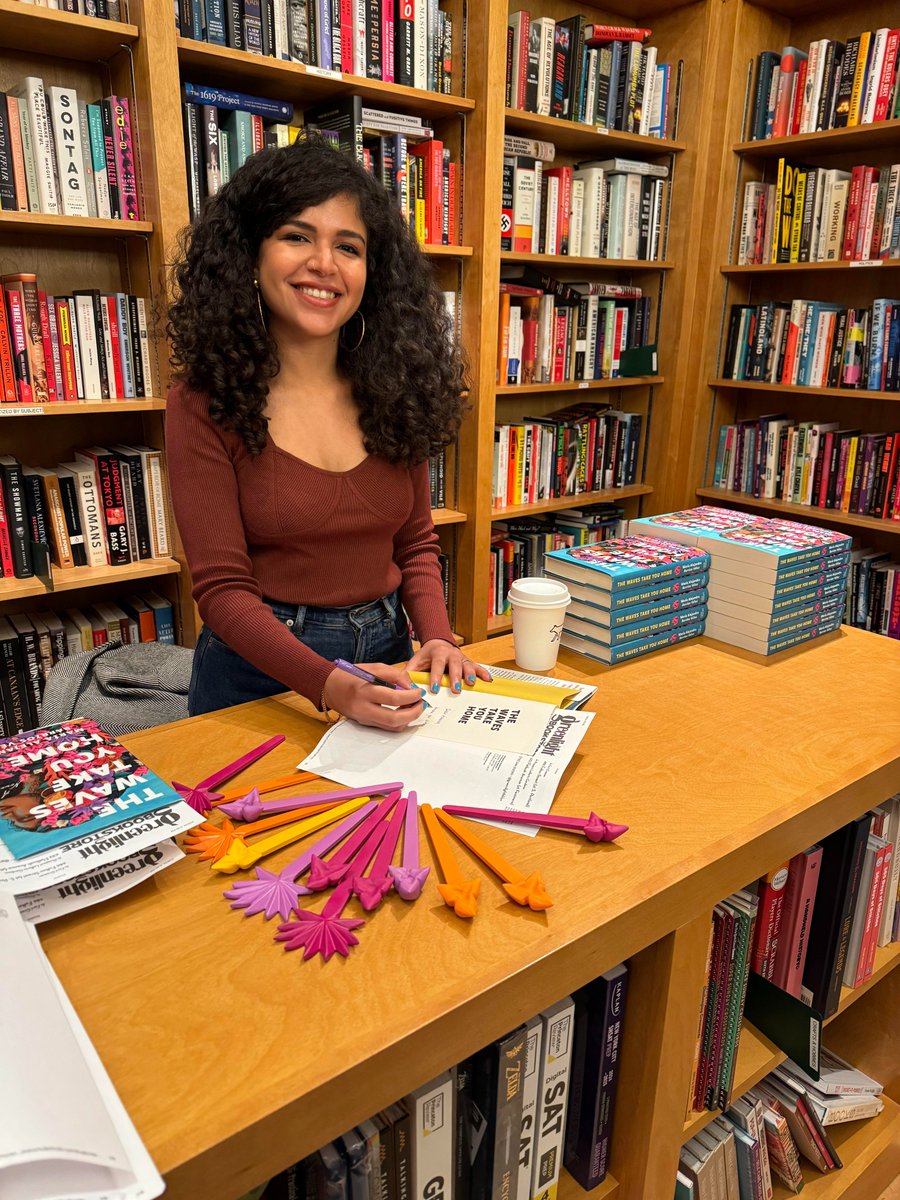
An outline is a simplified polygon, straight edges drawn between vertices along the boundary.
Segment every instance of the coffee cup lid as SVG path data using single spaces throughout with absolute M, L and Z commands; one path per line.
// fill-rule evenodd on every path
M 512 582 L 508 595 L 510 603 L 526 607 L 556 607 L 570 604 L 570 594 L 565 584 L 543 577 L 524 577 Z

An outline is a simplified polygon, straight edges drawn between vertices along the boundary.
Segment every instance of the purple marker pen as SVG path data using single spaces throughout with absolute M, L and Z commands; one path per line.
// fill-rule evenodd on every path
M 364 681 L 386 687 L 392 690 L 415 690 L 424 691 L 417 685 L 413 685 L 408 689 L 402 685 L 381 678 L 355 664 L 343 659 L 334 660 L 334 666 Z M 428 702 L 423 698 L 423 706 L 429 707 Z

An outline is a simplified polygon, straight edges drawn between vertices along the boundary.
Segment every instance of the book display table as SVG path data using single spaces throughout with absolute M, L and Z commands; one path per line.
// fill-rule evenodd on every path
M 615 843 L 592 845 L 546 830 L 533 838 L 489 829 L 490 841 L 525 870 L 539 869 L 555 905 L 541 914 L 510 903 L 494 877 L 484 877 L 476 920 L 456 920 L 430 881 L 415 905 L 390 897 L 348 960 L 304 961 L 273 943 L 276 923 L 235 913 L 221 895 L 228 881 L 188 859 L 119 897 L 42 928 L 42 943 L 166 1183 L 170 1200 L 231 1200 L 627 957 L 632 968 L 609 1178 L 592 1194 L 632 1200 L 669 1200 L 680 1142 L 706 1118 L 685 1115 L 712 905 L 718 900 L 900 789 L 900 642 L 845 628 L 817 642 L 766 660 L 703 638 L 610 669 L 562 651 L 557 674 L 599 685 L 589 706 L 597 713 L 553 806 L 554 813 L 585 815 L 592 809 L 630 830 Z M 811 1197 L 877 1196 L 900 1137 L 900 1068 L 894 1039 L 892 1076 L 885 1064 L 900 999 L 897 944 L 879 951 L 871 981 L 844 999 L 834 1022 L 835 1048 L 885 1081 L 885 1112 L 874 1121 L 846 1127 L 845 1170 L 807 1184 Z M 283 732 L 287 740 L 266 759 L 267 776 L 289 771 L 317 741 L 326 727 L 305 701 L 288 695 L 128 736 L 125 743 L 166 780 L 202 778 L 239 748 Z M 737 1068 L 736 1090 L 751 1085 L 783 1056 L 746 1027 Z M 513 666 L 511 638 L 500 638 L 469 650 L 475 660 Z M 581 1194 L 564 1172 L 560 1195 Z

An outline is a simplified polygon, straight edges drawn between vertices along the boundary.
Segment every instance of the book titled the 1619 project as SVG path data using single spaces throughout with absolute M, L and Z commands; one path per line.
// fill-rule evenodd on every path
M 20 859 L 179 801 L 181 796 L 91 719 L 77 719 L 25 732 L 0 740 L 0 839 L 16 859 Z

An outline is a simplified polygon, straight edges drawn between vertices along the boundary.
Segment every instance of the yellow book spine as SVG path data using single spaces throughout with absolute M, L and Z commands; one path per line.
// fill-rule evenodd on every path
M 859 437 L 851 437 L 849 445 L 845 477 L 840 506 L 840 511 L 849 512 L 849 505 L 859 443 Z
M 860 34 L 857 60 L 851 94 L 848 118 L 847 123 L 848 127 L 857 126 L 859 122 L 861 105 L 871 38 L 871 31 L 865 31 Z
M 523 426 L 517 426 L 515 469 L 515 504 L 522 504 L 527 502 L 527 498 L 524 494 L 524 489 L 525 431 Z
M 769 263 L 777 263 L 782 201 L 782 195 L 784 179 L 785 159 L 779 157 L 774 202 L 774 215 L 772 225 L 772 239 L 768 259 Z

